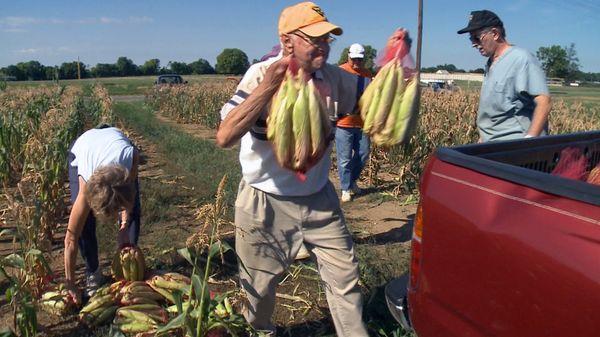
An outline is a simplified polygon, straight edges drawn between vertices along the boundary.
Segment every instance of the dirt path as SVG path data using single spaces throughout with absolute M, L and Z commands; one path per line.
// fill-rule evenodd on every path
M 143 101 L 146 97 L 143 95 L 115 95 L 110 98 L 115 102 L 126 102 L 130 103 Z
M 353 231 L 363 233 L 356 236 L 371 235 L 378 243 L 391 242 L 402 242 L 410 240 L 411 230 L 411 222 L 416 210 L 416 204 L 401 205 L 398 200 L 382 197 L 376 197 L 381 192 L 376 188 L 359 182 L 359 186 L 363 188 L 363 192 L 352 201 L 342 205 L 347 219 L 348 224 L 355 230 Z M 170 126 L 178 129 L 200 139 L 215 140 L 215 130 L 206 127 L 200 124 L 180 124 L 162 115 L 157 113 L 156 118 L 162 122 Z M 338 194 L 341 193 L 339 187 L 339 179 L 336 170 L 331 170 L 330 178 L 338 190 Z

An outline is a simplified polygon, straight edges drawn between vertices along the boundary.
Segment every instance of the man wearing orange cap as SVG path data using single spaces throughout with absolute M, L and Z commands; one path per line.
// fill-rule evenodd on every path
M 279 88 L 291 59 L 312 76 L 312 80 L 326 103 L 333 121 L 338 111 L 349 111 L 356 105 L 358 76 L 346 72 L 338 67 L 326 63 L 330 49 L 331 35 L 342 35 L 341 28 L 329 22 L 321 8 L 310 1 L 284 8 L 279 19 L 279 34 L 283 54 L 252 65 L 245 74 L 232 98 L 221 109 L 222 121 L 216 135 L 217 144 L 222 147 L 230 147 L 240 141 L 240 160 L 242 176 L 235 205 L 236 251 L 243 265 L 240 269 L 240 282 L 247 295 L 249 305 L 245 314 L 247 320 L 257 329 L 276 333 L 271 321 L 275 305 L 276 286 L 298 252 L 303 242 L 318 262 L 320 275 L 325 284 L 326 294 L 337 336 L 369 336 L 362 321 L 362 295 L 358 284 L 359 274 L 352 238 L 347 228 L 338 197 L 329 178 L 331 143 L 321 159 L 305 173 L 305 179 L 301 181 L 296 173 L 279 165 L 272 147 L 266 136 L 266 121 L 272 98 Z

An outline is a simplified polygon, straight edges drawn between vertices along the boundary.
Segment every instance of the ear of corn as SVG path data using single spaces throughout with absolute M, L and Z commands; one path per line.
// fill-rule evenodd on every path
M 140 281 L 144 279 L 145 273 L 145 262 L 143 254 L 138 247 L 125 247 L 113 258 L 113 262 L 111 268 L 113 276 L 118 280 L 123 279 L 127 281 Z
M 380 101 L 375 112 L 373 123 L 370 133 L 375 134 L 381 132 L 386 124 L 386 121 L 390 115 L 390 111 L 394 98 L 398 96 L 397 88 L 398 86 L 398 82 L 403 80 L 397 77 L 398 73 L 395 66 L 396 62 L 391 62 L 384 67 L 388 67 L 388 68 L 385 74 L 385 79 L 382 85 Z
M 307 88 L 305 84 L 301 83 L 297 98 L 293 108 L 292 117 L 292 127 L 294 139 L 294 144 L 295 148 L 293 169 L 301 171 L 305 168 L 311 152 L 310 127 L 310 117 L 308 109 L 308 99 Z
M 404 93 L 398 116 L 397 115 L 396 124 L 392 138 L 394 143 L 401 143 L 407 141 L 410 132 L 413 128 L 414 124 L 416 121 L 416 110 L 418 110 L 419 98 L 418 78 L 415 75 L 409 82 Z

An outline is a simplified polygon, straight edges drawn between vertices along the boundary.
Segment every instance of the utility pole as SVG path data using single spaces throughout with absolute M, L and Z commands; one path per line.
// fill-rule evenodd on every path
M 420 80 L 421 64 L 421 59 L 422 41 L 423 19 L 423 2 L 424 1 L 420 0 L 418 2 L 418 24 L 417 37 L 416 66 L 417 73 L 419 74 L 417 80 Z
M 80 66 L 80 61 L 78 56 L 77 65 L 77 72 L 78 78 L 80 81 L 81 77 Z

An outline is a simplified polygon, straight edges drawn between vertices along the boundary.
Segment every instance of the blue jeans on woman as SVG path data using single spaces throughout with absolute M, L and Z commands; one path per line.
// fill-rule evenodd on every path
M 98 250 L 98 243 L 96 233 L 96 219 L 91 210 L 85 222 L 84 227 L 78 242 L 79 250 L 85 263 L 87 275 L 94 273 L 98 270 L 99 265 Z M 135 183 L 136 191 L 134 206 L 130 218 L 130 222 L 128 228 L 128 236 L 131 243 L 137 246 L 140 228 L 140 216 L 141 210 L 139 188 L 139 181 L 136 179 Z M 69 171 L 69 185 L 71 194 L 70 199 L 73 205 L 79 192 L 79 179 L 77 167 L 71 166 L 71 162 L 75 159 L 75 155 L 69 151 L 68 155 Z
M 336 145 L 336 151 L 338 171 L 342 191 L 349 191 L 359 177 L 363 168 L 368 160 L 370 148 L 370 142 L 368 136 L 363 133 L 361 128 L 356 128 L 336 127 L 335 137 Z

